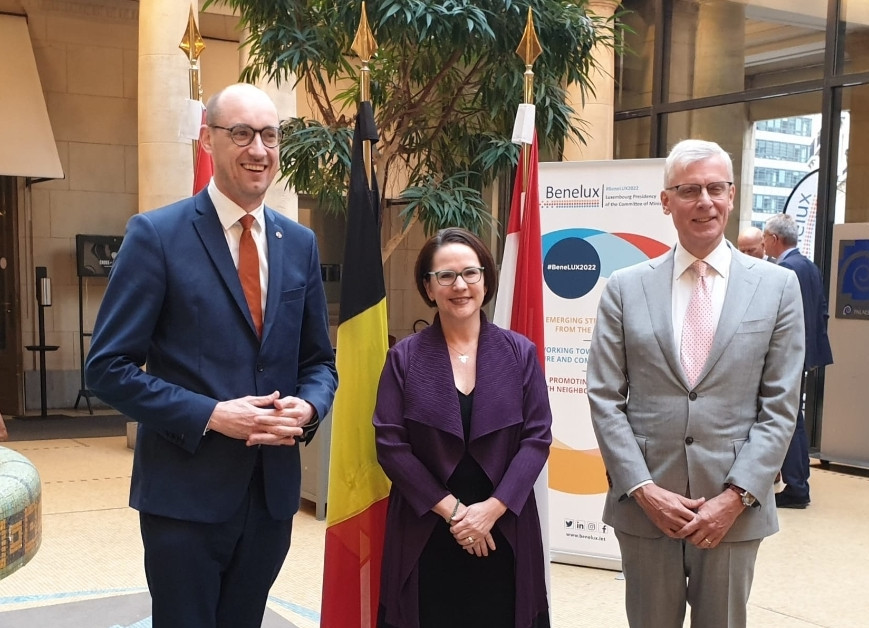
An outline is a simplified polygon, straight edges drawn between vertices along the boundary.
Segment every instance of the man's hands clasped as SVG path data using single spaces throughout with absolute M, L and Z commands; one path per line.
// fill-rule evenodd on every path
M 733 491 L 727 490 L 709 500 L 705 498 L 693 499 L 674 493 L 654 484 L 647 484 L 637 489 L 632 495 L 651 521 L 667 536 L 674 539 L 684 539 L 701 549 L 711 549 L 718 546 L 744 508 L 738 496 Z
M 241 398 L 218 402 L 209 420 L 208 429 L 221 433 L 229 437 L 246 441 L 247 446 L 262 445 L 294 445 L 297 438 L 303 434 L 303 428 L 309 424 L 315 415 L 314 407 L 305 400 L 292 396 L 280 397 L 280 392 L 276 391 L 269 395 L 263 396 L 246 396 Z

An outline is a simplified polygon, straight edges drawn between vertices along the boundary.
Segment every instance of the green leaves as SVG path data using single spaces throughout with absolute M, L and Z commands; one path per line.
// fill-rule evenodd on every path
M 293 138 L 292 142 L 283 142 L 280 149 L 281 176 L 291 184 L 300 193 L 312 195 L 317 198 L 320 208 L 328 212 L 335 213 L 342 212 L 346 204 L 345 194 L 348 185 L 351 159 L 351 142 L 354 129 L 346 124 L 330 128 L 317 121 L 300 118 L 292 118 L 283 124 L 284 137 L 289 136 Z
M 444 179 L 431 175 L 424 177 L 419 185 L 406 188 L 402 193 L 400 199 L 408 203 L 399 215 L 403 216 L 405 228 L 416 213 L 426 233 L 432 233 L 446 226 L 462 226 L 476 233 L 481 233 L 484 227 L 490 227 L 495 220 L 484 203 L 479 189 L 467 185 L 468 181 L 476 177 L 475 173 L 467 172 L 460 172 Z
M 567 86 L 576 84 L 585 95 L 590 89 L 589 74 L 596 65 L 590 54 L 595 45 L 616 45 L 612 23 L 587 14 L 587 0 L 571 2 L 560 0 L 367 0 L 368 19 L 379 47 L 370 62 L 371 98 L 380 135 L 373 157 L 384 196 L 400 188 L 405 222 L 417 214 L 429 233 L 446 225 L 460 225 L 476 231 L 489 227 L 492 219 L 482 199 L 482 190 L 499 175 L 511 175 L 520 150 L 509 142 L 517 107 L 523 99 L 523 62 L 515 52 L 525 28 L 528 6 L 532 7 L 539 40 L 544 51 L 533 66 L 538 138 L 542 154 L 559 155 L 566 141 L 585 141 L 572 108 L 566 102 Z M 350 142 L 358 92 L 359 61 L 350 50 L 360 19 L 360 3 L 323 0 L 225 0 L 249 30 L 250 64 L 243 72 L 244 80 L 270 79 L 280 84 L 294 80 L 300 101 L 310 104 L 315 120 L 298 118 L 287 120 L 281 152 L 282 176 L 299 191 L 315 195 L 325 211 L 342 211 L 349 178 Z

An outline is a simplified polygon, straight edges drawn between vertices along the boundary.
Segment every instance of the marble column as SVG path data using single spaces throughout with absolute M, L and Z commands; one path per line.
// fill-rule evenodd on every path
M 847 142 L 847 152 L 840 150 L 839 160 L 846 159 L 847 171 L 850 175 L 847 179 L 847 193 L 845 199 L 844 222 L 869 222 L 869 208 L 866 203 L 867 194 L 869 194 L 869 179 L 861 175 L 869 169 L 869 120 L 869 86 L 858 86 L 844 89 L 843 109 L 850 112 L 849 137 L 841 137 L 839 142 Z M 838 168 L 841 172 L 844 165 L 840 163 Z M 844 182 L 839 186 L 844 189 Z
M 741 91 L 745 86 L 745 7 L 737 3 L 697 3 L 697 18 L 694 37 L 692 85 L 692 97 L 696 98 Z M 725 235 L 732 243 L 736 241 L 740 226 L 751 222 L 753 207 L 753 187 L 754 157 L 751 151 L 754 145 L 751 134 L 752 122 L 749 118 L 749 105 L 745 103 L 696 110 L 688 117 L 690 129 L 686 137 L 715 141 L 731 155 L 737 189 L 737 194 Z M 670 134 L 671 144 L 680 139 Z
M 602 160 L 613 159 L 614 119 L 614 101 L 615 97 L 614 72 L 615 62 L 613 49 L 597 45 L 592 53 L 600 68 L 593 70 L 589 78 L 594 87 L 594 95 L 588 94 L 584 106 L 582 100 L 582 95 L 578 85 L 571 85 L 567 91 L 568 102 L 577 113 L 578 119 L 582 121 L 582 128 L 587 141 L 585 146 L 570 141 L 566 142 L 563 153 L 563 159 L 567 161 Z M 590 12 L 604 18 L 611 17 L 621 0 L 590 0 L 589 5 Z
M 187 26 L 190 3 L 176 0 L 141 0 L 139 6 L 138 79 L 138 211 L 143 212 L 190 196 L 192 191 L 193 171 L 191 142 L 180 137 L 179 131 L 186 100 L 190 97 L 189 84 L 189 63 L 179 44 Z

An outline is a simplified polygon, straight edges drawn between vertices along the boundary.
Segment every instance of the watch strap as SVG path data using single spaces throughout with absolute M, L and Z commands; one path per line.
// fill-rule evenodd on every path
M 737 486 L 733 484 L 728 484 L 727 488 L 733 491 L 739 495 L 741 499 L 742 503 L 745 507 L 754 507 L 758 504 L 755 496 L 748 491 Z

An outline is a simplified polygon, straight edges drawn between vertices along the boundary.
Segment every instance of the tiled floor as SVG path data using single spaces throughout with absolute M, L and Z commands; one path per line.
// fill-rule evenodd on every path
M 3 612 L 145 589 L 137 514 L 126 506 L 132 455 L 123 437 L 95 438 L 4 443 L 29 458 L 39 470 L 43 484 L 43 542 L 33 561 L 0 582 L 0 625 L 4 628 L 32 628 L 7 625 Z M 869 477 L 813 467 L 813 504 L 805 511 L 785 510 L 780 513 L 782 531 L 762 543 L 749 610 L 749 626 L 776 628 L 855 628 L 869 624 Z M 296 519 L 291 553 L 272 591 L 269 608 L 301 628 L 318 627 L 325 522 L 317 521 L 308 503 Z M 616 572 L 556 564 L 552 566 L 552 611 L 554 627 L 620 628 L 627 625 L 623 613 L 623 583 Z M 80 628 L 110 628 L 89 623 Z

